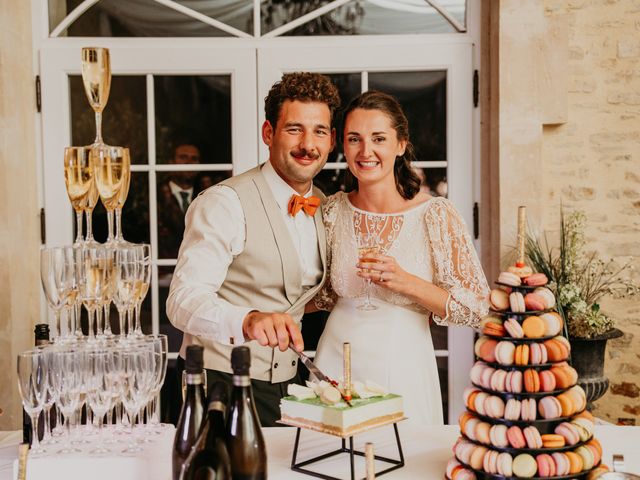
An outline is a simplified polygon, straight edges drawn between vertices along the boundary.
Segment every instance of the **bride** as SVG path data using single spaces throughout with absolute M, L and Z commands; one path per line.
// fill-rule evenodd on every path
M 374 381 L 403 396 L 406 415 L 413 420 L 432 425 L 443 424 L 443 416 L 437 367 L 429 326 L 431 319 L 440 325 L 477 325 L 488 308 L 488 286 L 473 246 L 462 219 L 448 200 L 420 192 L 420 179 L 412 169 L 413 149 L 408 137 L 408 121 L 395 97 L 380 92 L 369 91 L 354 99 L 345 112 L 344 153 L 355 188 L 349 193 L 339 192 L 328 199 L 322 207 L 329 245 L 329 281 L 315 301 L 316 308 L 332 310 L 318 346 L 315 363 L 326 375 L 341 378 L 343 342 L 351 342 L 353 379 Z M 358 259 L 358 239 L 364 236 L 375 239 L 375 253 Z M 363 309 L 366 287 L 371 290 L 373 309 Z

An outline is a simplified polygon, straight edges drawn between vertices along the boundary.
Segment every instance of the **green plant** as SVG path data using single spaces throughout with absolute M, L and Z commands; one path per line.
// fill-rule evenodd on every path
M 532 267 L 539 272 L 543 273 L 549 278 L 549 286 L 555 293 L 559 310 L 565 321 L 570 337 L 590 338 L 600 335 L 612 329 L 614 325 L 613 320 L 600 309 L 599 300 L 605 297 L 623 298 L 639 294 L 640 287 L 629 278 L 633 267 L 630 261 L 620 266 L 612 258 L 605 261 L 599 258 L 597 252 L 587 252 L 585 248 L 586 243 L 584 233 L 586 217 L 583 211 L 573 211 L 566 217 L 561 207 L 559 241 L 559 247 L 550 246 L 546 233 L 541 237 L 528 233 L 526 238 L 525 251 Z

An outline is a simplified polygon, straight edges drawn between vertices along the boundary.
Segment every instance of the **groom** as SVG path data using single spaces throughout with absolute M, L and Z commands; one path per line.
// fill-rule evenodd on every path
M 234 344 L 248 343 L 252 356 L 250 375 L 261 426 L 273 426 L 280 417 L 279 400 L 287 394 L 287 385 L 296 379 L 297 355 L 287 348 L 291 341 L 299 352 L 304 348 L 299 326 L 305 305 L 319 289 L 325 274 L 325 236 L 319 204 L 324 195 L 312 185 L 312 180 L 322 168 L 335 144 L 335 131 L 332 127 L 333 114 L 341 102 L 336 87 L 323 75 L 303 72 L 284 75 L 271 89 L 265 100 L 265 121 L 262 127 L 262 139 L 269 148 L 269 159 L 265 164 L 226 180 L 202 192 L 191 204 L 186 215 L 186 227 L 167 302 L 167 314 L 172 324 L 184 332 L 177 369 L 182 368 L 187 345 L 203 345 L 208 384 L 221 379 L 231 385 L 230 354 Z

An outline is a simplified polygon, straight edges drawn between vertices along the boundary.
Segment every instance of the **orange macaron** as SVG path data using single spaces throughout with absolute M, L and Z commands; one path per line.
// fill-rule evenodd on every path
M 562 435 L 554 434 L 545 434 L 541 435 L 543 446 L 543 448 L 560 448 L 565 446 L 565 439 Z
M 525 391 L 531 393 L 535 393 L 540 391 L 540 380 L 539 375 L 537 371 L 533 369 L 528 369 L 524 372 L 523 376 Z
M 570 468 L 569 473 L 571 474 L 580 473 L 583 468 L 583 461 L 581 457 L 576 453 L 572 451 L 568 451 L 564 454 L 568 457 L 570 464 Z
M 515 350 L 514 359 L 516 365 L 528 365 L 529 363 L 530 347 L 526 344 L 521 344 L 516 346 Z
M 524 320 L 522 324 L 522 328 L 524 332 L 524 336 L 528 338 L 539 338 L 543 336 L 545 332 L 546 326 L 545 322 L 539 317 L 535 316 L 529 316 Z

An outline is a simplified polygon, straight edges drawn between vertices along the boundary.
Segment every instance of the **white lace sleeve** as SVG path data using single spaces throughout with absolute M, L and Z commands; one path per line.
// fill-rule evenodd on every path
M 320 310 L 324 310 L 331 311 L 337 300 L 337 295 L 333 289 L 331 283 L 331 273 L 332 251 L 335 240 L 335 224 L 337 216 L 337 211 L 338 201 L 337 194 L 328 198 L 322 205 L 323 220 L 325 228 L 327 245 L 326 252 L 326 261 L 327 269 L 324 284 L 314 298 L 313 301 L 316 307 Z
M 434 314 L 433 319 L 438 325 L 467 325 L 474 326 L 478 324 L 483 316 L 487 314 L 489 306 L 488 300 L 489 288 L 476 252 L 463 220 L 447 199 L 436 199 L 425 214 L 426 225 L 432 252 L 434 271 L 434 284 L 450 292 L 446 307 L 446 317 L 442 318 Z

